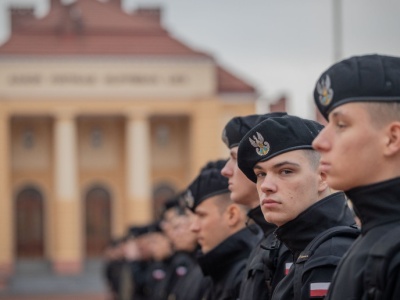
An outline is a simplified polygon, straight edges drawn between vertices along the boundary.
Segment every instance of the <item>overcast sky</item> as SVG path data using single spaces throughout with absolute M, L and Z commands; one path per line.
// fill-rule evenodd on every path
M 140 6 L 159 4 L 163 9 L 163 23 L 171 33 L 193 47 L 210 53 L 226 68 L 241 76 L 256 87 L 263 98 L 271 101 L 285 93 L 290 99 L 289 112 L 306 117 L 313 117 L 312 91 L 319 74 L 334 62 L 333 21 L 333 2 L 337 0 L 124 0 L 124 7 L 128 10 Z M 342 0 L 342 58 L 371 53 L 376 53 L 400 56 L 400 0 Z M 48 0 L 0 0 L 0 42 L 6 38 L 8 27 L 5 8 L 9 3 L 36 3 L 39 17 L 46 13 Z

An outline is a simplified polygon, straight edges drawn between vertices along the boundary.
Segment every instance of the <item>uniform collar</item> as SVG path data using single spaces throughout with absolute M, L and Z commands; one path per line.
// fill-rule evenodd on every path
M 347 191 L 346 194 L 352 202 L 356 214 L 360 219 L 362 226 L 361 230 L 363 235 L 364 234 L 374 227 L 393 222 L 400 222 L 400 177 L 365 186 L 355 188 Z
M 255 245 L 257 241 L 247 227 L 230 236 L 214 248 L 205 254 L 200 253 L 197 259 L 200 266 L 205 276 L 211 276 L 215 280 L 223 276 L 235 262 L 248 257 L 252 249 Z
M 344 193 L 338 192 L 328 196 L 315 203 L 296 217 L 296 218 L 277 228 L 275 232 L 277 237 L 286 245 L 296 258 L 317 235 L 330 228 L 336 226 L 345 225 L 352 226 L 355 222 L 351 212 L 347 205 Z
M 248 212 L 248 217 L 254 221 L 262 230 L 264 233 L 264 235 L 268 235 L 272 233 L 276 228 L 276 225 L 269 223 L 266 221 L 262 212 L 260 205 L 258 205 L 258 206 L 252 209 Z

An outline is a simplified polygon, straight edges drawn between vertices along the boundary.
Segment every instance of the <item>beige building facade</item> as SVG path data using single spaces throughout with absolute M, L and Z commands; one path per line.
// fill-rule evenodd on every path
M 53 0 L 49 15 L 39 21 L 31 17 L 30 11 L 12 10 L 13 30 L 10 40 L 0 47 L 0 275 L 3 279 L 12 274 L 15 263 L 21 260 L 40 259 L 50 261 L 55 271 L 61 274 L 81 272 L 84 259 L 99 256 L 109 238 L 124 235 L 128 226 L 150 222 L 157 214 L 163 200 L 186 187 L 205 163 L 209 160 L 227 157 L 226 150 L 220 139 L 223 126 L 233 116 L 254 113 L 257 94 L 253 87 L 221 67 L 208 55 L 191 49 L 172 37 L 160 23 L 161 11 L 157 9 L 143 9 L 128 15 L 122 11 L 117 1 L 104 3 L 93 0 L 82 0 L 66 7 Z

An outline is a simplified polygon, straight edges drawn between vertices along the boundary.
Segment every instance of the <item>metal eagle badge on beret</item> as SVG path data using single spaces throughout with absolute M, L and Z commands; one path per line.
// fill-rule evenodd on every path
M 187 190 L 187 192 L 182 196 L 188 208 L 192 209 L 194 206 L 194 198 L 192 194 L 191 190 Z
M 249 140 L 252 146 L 256 148 L 256 151 L 258 155 L 263 156 L 267 155 L 270 149 L 270 146 L 268 142 L 264 141 L 264 137 L 258 132 L 256 132 L 257 136 L 257 138 L 254 134 L 253 138 L 254 140 L 251 139 L 251 137 L 249 137 Z
M 331 87 L 331 81 L 329 76 L 327 74 L 325 80 L 323 79 L 319 80 L 321 81 L 317 83 L 317 89 L 319 96 L 319 100 L 322 106 L 328 106 L 331 102 L 333 98 L 334 93 Z

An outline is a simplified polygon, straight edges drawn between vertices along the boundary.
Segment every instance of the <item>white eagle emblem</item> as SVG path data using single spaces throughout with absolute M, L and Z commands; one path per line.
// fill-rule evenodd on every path
M 264 140 L 263 136 L 258 132 L 256 132 L 257 136 L 254 135 L 253 138 L 254 140 L 251 139 L 251 137 L 249 137 L 249 140 L 252 146 L 254 146 L 258 155 L 263 156 L 269 153 L 270 147 L 269 143 L 265 141 Z
M 187 191 L 183 196 L 183 198 L 187 206 L 187 207 L 192 208 L 193 208 L 194 204 L 194 198 L 192 194 L 191 190 L 187 190 Z
M 329 76 L 327 74 L 325 80 L 323 79 L 321 79 L 321 81 L 317 83 L 317 90 L 319 94 L 319 99 L 320 103 L 324 106 L 326 106 L 330 104 L 333 98 L 334 93 L 331 87 L 331 81 Z

